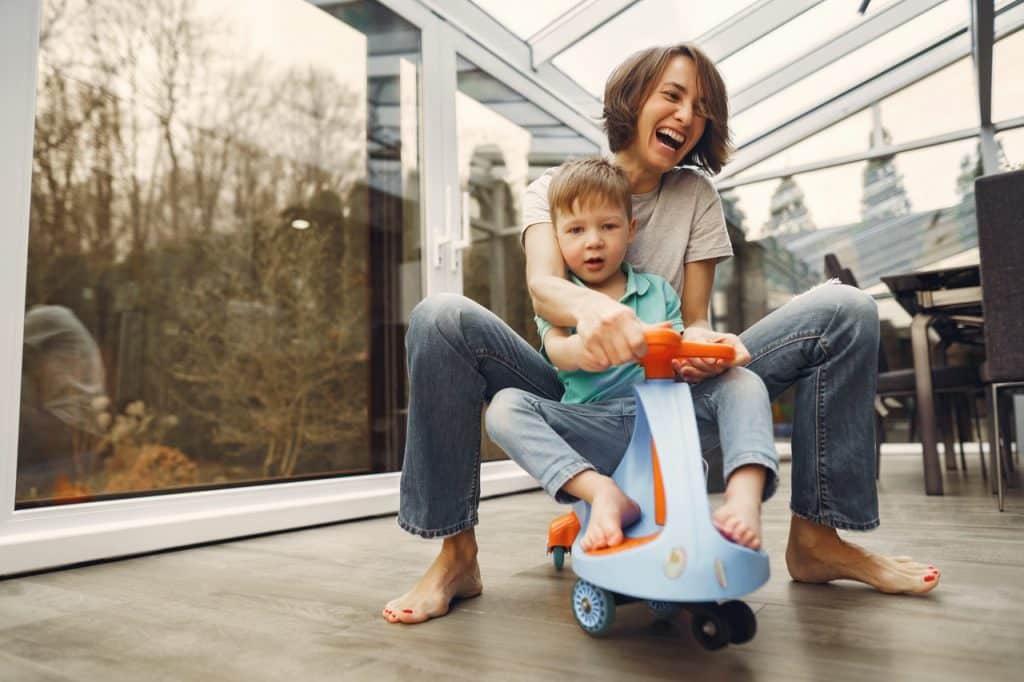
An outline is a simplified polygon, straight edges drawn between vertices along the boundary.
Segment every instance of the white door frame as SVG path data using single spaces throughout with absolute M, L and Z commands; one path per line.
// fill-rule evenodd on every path
M 7 248 L 0 250 L 0 576 L 39 570 L 269 532 L 397 512 L 399 473 L 390 473 L 171 494 L 14 511 L 32 154 L 41 0 L 0 1 L 0 126 L 0 225 L 5 226 Z M 424 292 L 461 291 L 461 270 L 451 267 L 450 250 L 443 245 L 460 223 L 458 194 L 445 187 L 458 187 L 454 119 L 456 49 L 499 78 L 522 78 L 482 47 L 450 29 L 416 0 L 378 0 L 420 28 L 422 41 L 420 110 L 422 243 L 428 245 L 422 257 Z M 537 484 L 513 462 L 484 463 L 480 488 L 485 497 L 533 488 Z M 435 266 L 435 253 L 442 254 Z

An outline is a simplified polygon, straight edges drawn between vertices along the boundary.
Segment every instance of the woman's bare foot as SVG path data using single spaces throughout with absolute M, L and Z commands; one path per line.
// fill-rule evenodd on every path
M 941 573 L 934 567 L 915 562 L 908 557 L 902 556 L 891 558 L 872 553 L 861 547 L 842 540 L 834 529 L 794 516 L 792 519 L 786 555 L 787 568 L 794 581 L 812 583 L 823 583 L 838 579 L 849 579 L 867 584 L 882 592 L 892 594 L 929 592 L 939 584 Z
M 419 582 L 407 593 L 389 602 L 382 611 L 382 616 L 390 622 L 411 624 L 446 615 L 453 599 L 474 597 L 482 593 L 482 582 L 477 559 L 477 547 L 473 528 L 454 536 L 445 538 L 441 551 Z
M 747 499 L 727 499 L 722 506 L 713 513 L 712 518 L 713 524 L 722 535 L 731 541 L 754 550 L 761 549 L 761 507 L 759 499 L 755 501 Z

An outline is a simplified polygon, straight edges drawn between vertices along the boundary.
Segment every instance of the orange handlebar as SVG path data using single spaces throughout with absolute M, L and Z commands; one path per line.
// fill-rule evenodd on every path
M 657 328 L 645 330 L 645 338 L 648 348 L 648 354 L 638 361 L 644 368 L 647 379 L 659 379 L 674 378 L 675 374 L 672 368 L 672 359 L 689 357 L 718 358 L 730 361 L 736 356 L 733 347 L 722 344 L 711 344 L 683 341 L 680 333 L 672 329 Z

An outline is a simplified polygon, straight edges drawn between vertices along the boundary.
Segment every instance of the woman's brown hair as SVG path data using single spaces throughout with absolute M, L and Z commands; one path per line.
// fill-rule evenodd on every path
M 682 161 L 682 165 L 694 165 L 716 175 L 725 164 L 732 150 L 728 131 L 728 98 L 724 81 L 711 59 L 693 44 L 684 43 L 675 46 L 649 48 L 633 54 L 614 70 L 606 83 L 602 118 L 611 151 L 618 152 L 628 147 L 635 137 L 637 120 L 641 108 L 653 91 L 666 65 L 676 56 L 688 57 L 694 62 L 697 71 L 698 103 L 695 113 L 706 119 L 707 124 L 700 140 Z

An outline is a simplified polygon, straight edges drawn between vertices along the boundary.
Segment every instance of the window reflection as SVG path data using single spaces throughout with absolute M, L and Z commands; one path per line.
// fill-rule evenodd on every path
M 401 374 L 395 358 L 405 311 L 419 298 L 417 111 L 418 33 L 408 55 L 370 68 L 376 37 L 300 0 L 277 0 L 239 4 L 224 0 L 181 0 L 137 3 L 126 0 L 53 0 L 44 4 L 37 99 L 26 310 L 26 337 L 17 492 L 19 506 L 79 500 L 108 495 L 397 469 L 398 439 L 380 440 L 376 434 L 398 431 L 405 393 L 400 379 L 378 397 L 376 385 Z M 33 340 L 41 318 L 88 352 L 69 363 L 62 348 Z M 387 10 L 363 2 L 363 17 Z

